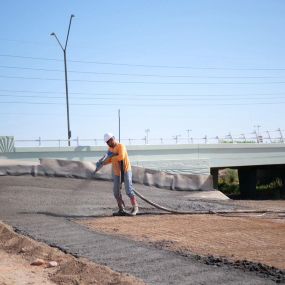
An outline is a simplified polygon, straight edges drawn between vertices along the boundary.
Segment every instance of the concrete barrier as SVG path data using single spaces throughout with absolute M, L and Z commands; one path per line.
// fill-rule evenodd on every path
M 152 186 L 174 190 L 189 190 L 187 191 L 196 190 L 202 190 L 206 191 L 213 190 L 213 183 L 211 175 L 203 175 L 181 174 L 177 174 L 169 173 L 161 171 L 134 166 L 132 167 L 133 177 L 133 181 L 136 183 Z
M 40 159 L 40 164 L 24 165 L 20 165 L 20 163 L 10 164 L 6 165 L 0 162 L 0 175 L 24 175 L 43 176 L 66 177 L 88 179 L 93 179 L 112 180 L 112 175 L 111 164 L 104 167 L 94 175 L 95 164 L 91 162 L 85 162 L 68 160 L 50 159 Z M 197 190 L 209 191 L 213 190 L 213 183 L 211 175 L 175 174 L 134 166 L 132 167 L 133 177 L 133 182 L 149 186 L 174 190 L 198 191 Z

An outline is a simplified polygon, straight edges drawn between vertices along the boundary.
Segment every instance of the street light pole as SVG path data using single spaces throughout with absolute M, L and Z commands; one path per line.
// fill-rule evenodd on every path
M 178 137 L 182 136 L 180 135 L 176 135 L 174 137 L 173 135 L 173 139 L 177 142 L 175 143 L 178 144 Z
M 149 142 L 149 135 L 150 129 L 148 128 L 149 129 L 145 129 L 146 135 L 146 144 L 150 143 Z
M 69 36 L 72 19 L 74 16 L 75 15 L 71 15 L 70 18 L 68 31 L 66 39 L 65 46 L 63 47 L 57 36 L 54 32 L 50 35 L 55 37 L 63 52 L 64 56 L 64 60 L 65 76 L 65 80 L 66 98 L 67 118 L 68 134 L 68 146 L 70 146 L 71 132 L 70 128 L 69 111 L 69 107 L 68 88 L 68 84 L 67 73 L 67 69 L 66 50 Z

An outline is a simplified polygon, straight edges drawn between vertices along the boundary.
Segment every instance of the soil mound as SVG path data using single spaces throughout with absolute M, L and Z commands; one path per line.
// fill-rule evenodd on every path
M 29 263 L 29 264 L 36 259 L 42 259 L 46 262 L 42 266 L 46 269 L 49 261 L 55 261 L 59 264 L 57 267 L 50 269 L 48 276 L 49 280 L 61 285 L 74 284 L 82 284 L 87 285 L 100 284 L 125 285 L 142 285 L 146 283 L 129 275 L 116 272 L 105 266 L 99 265 L 89 261 L 89 260 L 82 258 L 76 258 L 72 255 L 66 254 L 56 248 L 51 247 L 45 244 L 24 236 L 17 233 L 10 227 L 1 222 L 0 223 L 0 250 L 3 250 L 11 255 L 19 255 Z M 28 276 L 30 270 L 26 268 Z M 0 284 L 7 284 L 0 280 Z M 1 271 L 1 275 L 6 273 Z

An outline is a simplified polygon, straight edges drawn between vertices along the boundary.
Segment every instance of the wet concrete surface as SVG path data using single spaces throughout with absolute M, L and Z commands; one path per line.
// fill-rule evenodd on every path
M 156 246 L 148 245 L 120 237 L 116 237 L 101 233 L 92 231 L 74 222 L 75 218 L 85 218 L 111 216 L 113 211 L 116 210 L 115 203 L 112 193 L 112 182 L 61 178 L 21 176 L 1 176 L 0 181 L 0 220 L 13 226 L 18 231 L 31 237 L 61 249 L 76 256 L 83 256 L 97 263 L 108 266 L 114 270 L 131 274 L 142 279 L 148 284 L 182 284 L 276 284 L 269 276 L 262 276 L 256 272 L 251 272 L 243 267 L 235 267 L 225 263 L 207 262 L 199 260 L 190 254 L 185 255 L 165 250 Z M 194 201 L 186 198 L 188 192 L 178 192 L 139 185 L 135 185 L 137 190 L 150 199 L 163 205 L 178 210 L 231 210 L 235 207 L 229 203 L 222 203 Z M 141 201 L 141 215 L 148 214 L 158 214 L 163 213 Z M 126 204 L 130 203 L 127 198 Z

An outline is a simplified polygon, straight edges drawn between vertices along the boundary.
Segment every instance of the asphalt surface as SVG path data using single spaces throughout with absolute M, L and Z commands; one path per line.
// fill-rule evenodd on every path
M 112 192 L 112 182 L 75 179 L 22 176 L 1 176 L 0 181 L 0 220 L 13 226 L 16 230 L 33 238 L 59 248 L 76 256 L 85 257 L 97 263 L 108 266 L 114 270 L 131 274 L 142 279 L 148 284 L 162 285 L 175 284 L 276 284 L 270 279 L 252 272 L 223 264 L 219 266 L 208 265 L 198 260 L 193 256 L 189 255 L 185 256 L 149 245 L 119 237 L 111 236 L 89 230 L 73 221 L 77 218 L 99 218 L 103 216 L 111 216 L 116 207 Z M 186 197 L 188 193 L 159 189 L 135 184 L 137 190 L 150 199 L 163 205 L 178 210 L 216 210 L 235 209 L 230 204 L 220 203 L 212 203 L 190 200 Z M 140 215 L 161 213 L 142 201 Z

